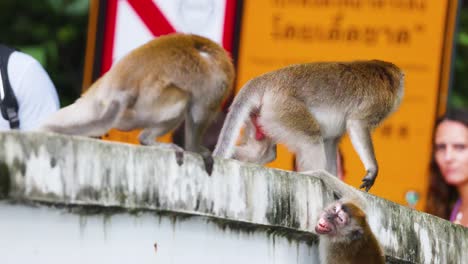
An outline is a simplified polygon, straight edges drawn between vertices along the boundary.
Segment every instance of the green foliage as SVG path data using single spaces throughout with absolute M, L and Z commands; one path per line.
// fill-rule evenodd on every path
M 67 105 L 74 101 L 80 94 L 82 80 L 86 40 L 89 0 L 42 0 L 38 1 L 22 0 L 0 0 L 0 42 L 20 50 L 31 55 L 40 61 L 49 74 L 58 91 L 62 105 Z
M 449 99 L 449 105 L 456 107 L 463 107 L 468 108 L 468 8 L 466 4 L 461 7 L 459 19 L 458 32 L 456 39 L 456 55 L 454 65 L 454 77 L 453 86 L 451 91 L 451 95 Z

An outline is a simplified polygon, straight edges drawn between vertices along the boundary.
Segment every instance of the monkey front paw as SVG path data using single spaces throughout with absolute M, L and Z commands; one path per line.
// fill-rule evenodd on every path
M 359 186 L 360 189 L 365 188 L 365 191 L 368 192 L 373 185 L 375 181 L 376 177 L 376 175 L 373 175 L 368 172 L 364 178 L 362 179 L 363 183 Z

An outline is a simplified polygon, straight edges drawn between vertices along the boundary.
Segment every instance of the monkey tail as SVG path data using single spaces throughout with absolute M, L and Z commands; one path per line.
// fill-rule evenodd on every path
M 224 158 L 230 158 L 233 156 L 235 147 L 236 140 L 242 127 L 245 123 L 254 109 L 260 107 L 260 100 L 259 87 L 255 87 L 252 85 L 252 81 L 249 81 L 240 91 L 231 105 L 227 116 L 221 131 L 217 144 L 213 153 L 213 156 Z
M 361 209 L 365 210 L 367 206 L 366 198 L 364 197 L 363 192 L 345 183 L 336 177 L 324 170 L 320 170 L 320 178 L 330 190 L 334 192 L 334 195 L 338 196 L 339 199 L 345 201 L 349 201 L 355 204 L 361 208 Z

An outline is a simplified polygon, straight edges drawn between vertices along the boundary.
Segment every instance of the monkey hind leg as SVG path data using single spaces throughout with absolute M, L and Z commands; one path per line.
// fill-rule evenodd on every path
M 100 136 L 106 133 L 112 127 L 122 108 L 121 104 L 117 100 L 113 100 L 106 104 L 88 99 L 79 99 L 73 104 L 61 109 L 52 115 L 39 129 L 41 131 L 47 131 L 71 135 L 94 136 Z
M 174 129 L 183 121 L 184 116 L 184 112 L 187 106 L 189 99 L 189 95 L 184 91 L 173 85 L 165 86 L 160 93 L 156 95 L 150 95 L 145 98 L 139 99 L 142 101 L 136 103 L 137 106 L 131 111 L 126 111 L 124 114 L 122 119 L 117 126 L 117 128 L 145 128 L 139 135 L 139 142 L 143 145 L 158 145 L 162 146 L 161 143 L 156 142 L 156 137 L 162 136 Z
M 168 121 L 159 124 L 158 126 L 147 128 L 140 132 L 139 137 L 139 141 L 141 145 L 152 146 L 156 146 L 160 148 L 174 150 L 176 154 L 176 160 L 179 165 L 182 165 L 183 161 L 183 155 L 184 149 L 180 147 L 173 143 L 162 143 L 156 141 L 156 137 L 162 136 L 170 131 L 178 125 L 181 121 L 181 119 L 176 119 Z
M 184 149 L 180 147 L 173 143 L 164 143 L 156 142 L 155 139 L 157 137 L 165 134 L 166 133 L 161 131 L 166 131 L 166 129 L 155 128 L 151 128 L 149 129 L 144 129 L 139 135 L 139 140 L 141 145 L 145 145 L 156 146 L 159 148 L 173 150 L 175 151 L 176 159 L 177 162 L 179 166 L 183 164 L 183 155 Z M 167 132 L 169 131 L 168 129 Z
M 198 103 L 199 104 L 194 103 L 189 106 L 186 110 L 185 115 L 185 129 L 184 143 L 186 150 L 195 152 L 201 155 L 203 159 L 206 172 L 211 175 L 213 168 L 214 162 L 211 151 L 207 147 L 203 146 L 202 142 L 206 132 L 209 127 L 213 122 L 219 112 L 219 101 L 218 103 L 206 105 Z
M 174 150 L 183 151 L 183 149 L 174 144 L 170 143 L 160 143 L 156 141 L 156 138 L 162 136 L 170 131 L 176 127 L 183 120 L 179 118 L 180 119 L 175 119 L 163 122 L 160 123 L 149 128 L 146 128 L 142 131 L 140 133 L 138 138 L 141 145 L 166 147 L 169 146 Z
M 320 131 L 320 125 L 310 112 L 307 106 L 302 102 L 293 97 L 286 97 L 283 101 L 273 100 L 264 100 L 264 104 L 261 109 L 259 123 L 267 133 L 275 142 L 282 142 L 297 155 L 296 164 L 298 171 L 305 171 L 322 169 L 326 169 L 326 161 L 324 143 Z

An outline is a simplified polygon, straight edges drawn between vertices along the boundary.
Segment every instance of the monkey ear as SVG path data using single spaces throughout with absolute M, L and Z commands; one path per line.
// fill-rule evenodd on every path
M 357 230 L 353 230 L 350 235 L 350 238 L 352 241 L 361 239 L 362 238 L 364 234 L 363 235 L 363 230 L 361 229 L 355 229 Z

